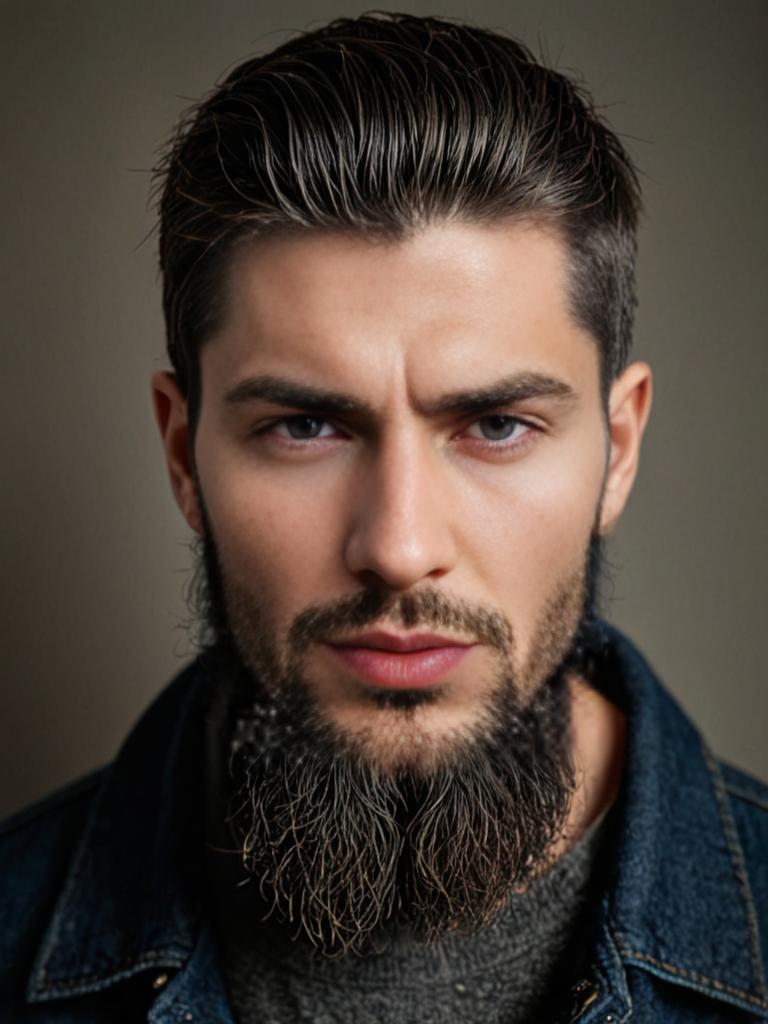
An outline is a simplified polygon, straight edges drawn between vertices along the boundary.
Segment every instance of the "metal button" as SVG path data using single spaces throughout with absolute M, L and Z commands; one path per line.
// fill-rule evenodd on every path
M 573 1024 L 580 1019 L 586 1010 L 599 997 L 599 989 L 595 982 L 590 979 L 582 979 L 575 984 L 571 990 L 572 1007 L 570 1016 L 568 1019 L 568 1024 Z M 612 1024 L 613 1017 L 605 1021 L 605 1024 Z
M 167 972 L 159 974 L 153 979 L 152 986 L 155 989 L 159 989 L 165 986 L 169 979 Z

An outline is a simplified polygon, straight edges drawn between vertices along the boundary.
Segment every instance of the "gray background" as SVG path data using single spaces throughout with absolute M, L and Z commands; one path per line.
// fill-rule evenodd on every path
M 182 594 L 190 562 L 187 530 L 171 498 L 149 402 L 149 375 L 165 364 L 153 237 L 140 244 L 154 222 L 146 200 L 155 152 L 181 110 L 238 59 L 281 42 L 292 30 L 365 8 L 354 3 L 246 2 L 24 2 L 0 6 L 0 112 L 2 127 L 0 278 L 2 289 L 3 590 L 3 709 L 0 740 L 0 812 L 9 811 L 109 758 L 142 709 L 190 653 Z M 579 69 L 643 170 L 647 213 L 641 237 L 637 352 L 656 368 L 656 402 L 636 491 L 611 551 L 616 574 L 610 615 L 637 641 L 722 756 L 768 777 L 762 640 L 766 626 L 766 377 L 767 93 L 768 4 L 763 0 L 729 2 L 493 2 L 414 4 L 399 0 L 399 10 L 464 17 L 518 34 L 562 68 Z

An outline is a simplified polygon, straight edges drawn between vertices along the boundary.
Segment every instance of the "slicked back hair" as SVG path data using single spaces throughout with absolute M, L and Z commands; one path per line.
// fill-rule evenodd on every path
M 628 360 L 635 304 L 634 271 L 640 194 L 636 173 L 619 139 L 596 112 L 586 92 L 570 78 L 543 66 L 521 42 L 497 33 L 437 18 L 377 13 L 333 22 L 239 65 L 208 97 L 184 115 L 156 173 L 160 228 L 160 261 L 169 356 L 189 405 L 189 417 L 194 431 L 201 397 L 198 350 L 222 322 L 225 274 L 237 244 L 278 232 L 342 230 L 395 240 L 435 221 L 450 220 L 482 224 L 515 217 L 557 227 L 568 246 L 570 306 L 575 320 L 593 336 L 600 354 L 602 396 Z

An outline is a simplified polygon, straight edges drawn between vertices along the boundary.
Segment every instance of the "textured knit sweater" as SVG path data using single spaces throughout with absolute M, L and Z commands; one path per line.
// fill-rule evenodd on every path
M 239 1024 L 286 1024 L 303 1021 L 319 1024 L 438 1024 L 550 1022 L 564 1002 L 578 966 L 594 881 L 594 866 L 603 828 L 594 827 L 525 893 L 515 894 L 491 925 L 470 936 L 449 935 L 431 946 L 412 938 L 405 928 L 390 930 L 388 947 L 381 953 L 327 961 L 272 921 L 259 922 L 242 910 L 250 902 L 233 893 L 219 904 L 216 927 L 222 967 L 234 1015 Z

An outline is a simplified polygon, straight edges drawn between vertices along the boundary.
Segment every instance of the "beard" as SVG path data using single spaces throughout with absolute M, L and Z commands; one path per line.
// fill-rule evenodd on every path
M 306 940 L 328 958 L 383 949 L 391 925 L 407 925 L 415 936 L 430 943 L 451 932 L 467 933 L 489 924 L 515 890 L 524 887 L 550 867 L 552 847 L 562 834 L 576 784 L 571 756 L 569 675 L 585 668 L 600 561 L 600 540 L 594 532 L 581 570 L 562 582 L 542 612 L 528 658 L 519 662 L 511 623 L 496 610 L 467 604 L 430 587 L 402 595 L 371 588 L 351 597 L 305 610 L 294 620 L 282 646 L 257 596 L 223 577 L 211 529 L 206 522 L 195 600 L 209 635 L 208 668 L 228 692 L 229 828 L 252 886 L 246 913 L 288 924 L 294 940 Z M 369 692 L 372 728 L 348 734 L 327 719 L 302 668 L 308 645 L 386 620 L 404 626 L 459 630 L 496 650 L 498 671 L 472 724 L 437 739 L 419 724 L 425 705 L 439 704 L 441 689 Z M 379 750 L 389 744 L 388 757 L 372 757 L 370 749 L 374 736 Z

